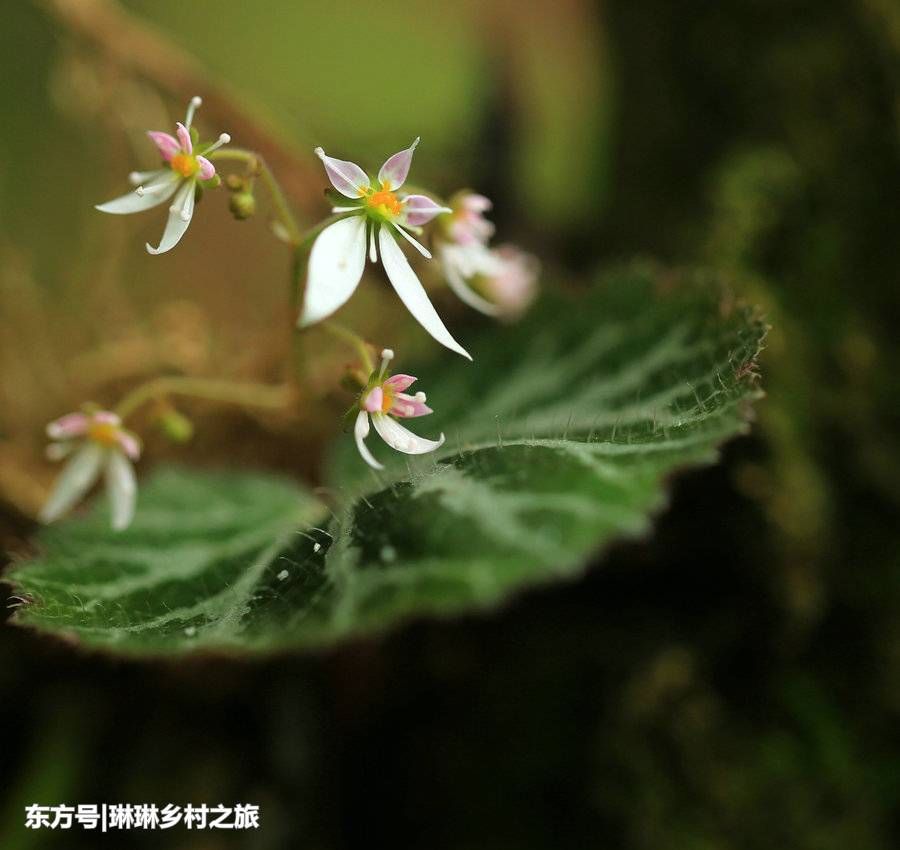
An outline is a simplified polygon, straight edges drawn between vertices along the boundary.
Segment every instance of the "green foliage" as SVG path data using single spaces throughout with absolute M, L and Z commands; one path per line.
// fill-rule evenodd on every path
M 719 443 L 745 430 L 749 401 L 756 397 L 754 366 L 764 333 L 763 323 L 747 308 L 736 306 L 713 282 L 634 266 L 606 277 L 591 295 L 576 301 L 547 300 L 520 326 L 490 332 L 474 349 L 475 365 L 448 364 L 446 374 L 420 372 L 438 414 L 420 423 L 423 434 L 442 428 L 449 439 L 440 452 L 414 461 L 395 455 L 384 473 L 372 474 L 346 445 L 333 464 L 332 489 L 342 504 L 333 515 L 296 487 L 274 478 L 244 474 L 212 475 L 170 470 L 157 473 L 144 488 L 135 524 L 124 534 L 110 533 L 102 510 L 42 534 L 43 556 L 17 570 L 13 580 L 35 601 L 17 615 L 18 622 L 126 652 L 165 652 L 207 648 L 262 650 L 319 644 L 389 626 L 410 615 L 459 612 L 493 605 L 521 587 L 577 574 L 591 554 L 616 538 L 646 533 L 651 516 L 665 504 L 665 479 L 681 467 L 713 461 Z M 371 435 L 378 456 L 390 454 Z

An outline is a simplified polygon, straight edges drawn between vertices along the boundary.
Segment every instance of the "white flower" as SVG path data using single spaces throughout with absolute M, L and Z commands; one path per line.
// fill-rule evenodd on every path
M 437 248 L 439 261 L 447 281 L 453 291 L 467 304 L 485 314 L 504 319 L 511 320 L 521 315 L 538 295 L 537 281 L 539 266 L 537 259 L 512 245 L 503 245 L 493 250 L 478 242 L 462 244 L 440 242 Z
M 54 442 L 47 449 L 48 456 L 55 460 L 69 458 L 40 514 L 40 519 L 46 523 L 53 522 L 71 510 L 103 474 L 111 508 L 113 530 L 122 530 L 128 527 L 133 517 L 136 499 L 136 482 L 132 462 L 140 457 L 141 445 L 137 436 L 123 428 L 120 417 L 110 411 L 98 411 L 91 413 L 73 412 L 47 425 L 47 434 Z
M 379 250 L 381 260 L 391 284 L 411 314 L 438 342 L 469 359 L 470 355 L 450 334 L 431 303 L 426 292 L 394 237 L 398 234 L 428 259 L 431 253 L 411 235 L 439 214 L 451 212 L 423 194 L 397 194 L 407 177 L 418 138 L 410 147 L 388 158 L 380 170 L 374 184 L 357 164 L 327 156 L 321 148 L 315 149 L 334 188 L 353 203 L 335 207 L 332 212 L 347 215 L 324 229 L 315 240 L 310 253 L 303 309 L 298 324 L 305 327 L 327 318 L 349 299 L 361 280 L 365 265 L 367 246 L 370 260 L 377 263 Z
M 146 172 L 134 172 L 128 177 L 136 189 L 116 199 L 96 206 L 99 211 L 115 214 L 127 214 L 144 211 L 162 204 L 174 196 L 173 202 L 169 209 L 169 217 L 159 246 L 155 248 L 147 244 L 147 251 L 152 254 L 161 254 L 175 247 L 186 231 L 192 219 L 198 184 L 204 185 L 216 176 L 215 166 L 206 156 L 231 140 L 227 133 L 221 134 L 216 142 L 204 145 L 195 152 L 191 135 L 191 124 L 195 110 L 202 104 L 201 98 L 193 97 L 189 105 L 184 124 L 178 122 L 175 136 L 159 131 L 148 131 L 148 135 L 156 145 L 165 163 L 163 168 Z
M 424 454 L 435 450 L 443 444 L 445 439 L 443 434 L 436 440 L 429 440 L 418 436 L 399 423 L 396 418 L 412 418 L 427 415 L 434 411 L 425 404 L 426 396 L 421 391 L 412 396 L 404 392 L 417 380 L 414 376 L 402 374 L 388 376 L 387 367 L 394 355 L 392 350 L 386 348 L 382 353 L 382 362 L 379 370 L 372 373 L 368 384 L 361 394 L 359 400 L 359 411 L 356 418 L 354 432 L 357 446 L 363 460 L 375 469 L 382 469 L 383 465 L 376 460 L 364 442 L 370 431 L 370 418 L 377 432 L 390 447 L 402 453 L 413 455 Z

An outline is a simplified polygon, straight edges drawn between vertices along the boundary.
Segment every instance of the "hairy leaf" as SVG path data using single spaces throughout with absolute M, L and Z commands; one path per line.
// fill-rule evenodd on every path
M 444 430 L 448 442 L 434 455 L 411 459 L 392 454 L 373 432 L 368 439 L 374 452 L 390 464 L 382 474 L 367 470 L 346 437 L 332 467 L 333 513 L 294 486 L 267 476 L 160 471 L 144 486 L 136 522 L 124 535 L 109 533 L 102 510 L 41 534 L 42 556 L 16 570 L 13 581 L 33 601 L 16 614 L 19 623 L 127 652 L 167 652 L 206 648 L 262 650 L 321 644 L 387 627 L 410 615 L 454 613 L 491 606 L 524 586 L 576 575 L 593 555 L 613 539 L 646 533 L 653 514 L 664 505 L 666 479 L 677 469 L 714 460 L 720 442 L 745 431 L 750 401 L 757 396 L 755 362 L 766 328 L 750 309 L 734 304 L 712 281 L 661 273 L 648 266 L 634 266 L 605 277 L 588 297 L 544 302 L 518 327 L 492 328 L 474 348 L 474 366 L 443 357 L 441 370 L 416 370 L 437 413 L 412 424 L 427 437 Z

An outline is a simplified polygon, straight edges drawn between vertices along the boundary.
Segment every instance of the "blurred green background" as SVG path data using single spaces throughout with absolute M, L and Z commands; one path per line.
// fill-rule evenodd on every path
M 261 378 L 277 376 L 288 346 L 269 330 L 284 319 L 288 257 L 267 236 L 265 211 L 248 223 L 232 222 L 222 197 L 208 197 L 183 245 L 164 257 L 148 258 L 141 244 L 159 237 L 160 215 L 106 219 L 90 207 L 124 191 L 127 172 L 154 163 L 142 130 L 169 129 L 192 93 L 206 97 L 199 124 L 266 153 L 308 224 L 326 211 L 313 145 L 373 166 L 420 134 L 415 180 L 443 192 L 468 184 L 495 198 L 499 234 L 519 241 L 574 287 L 600 263 L 641 255 L 719 268 L 741 295 L 764 306 L 774 327 L 763 363 L 766 398 L 753 436 L 730 445 L 723 465 L 679 480 L 653 540 L 619 547 L 575 585 L 529 592 L 493 616 L 413 624 L 391 635 L 322 654 L 244 664 L 209 659 L 176 665 L 124 664 L 82 654 L 6 627 L 0 633 L 0 847 L 96 847 L 84 834 L 27 833 L 22 827 L 25 802 L 259 802 L 265 827 L 257 834 L 134 834 L 127 847 L 341 848 L 377 844 L 432 848 L 609 847 L 685 850 L 772 848 L 879 850 L 900 845 L 900 589 L 897 317 L 900 313 L 900 7 L 892 0 L 728 0 L 675 4 L 661 0 L 421 3 L 204 3 L 5 0 L 0 56 L 0 527 L 4 549 L 22 553 L 53 471 L 42 459 L 42 424 L 89 396 L 101 401 L 159 371 Z M 314 481 L 335 411 L 327 408 L 290 424 L 197 408 L 198 445 L 177 450 L 150 439 L 147 457 L 285 467 Z M 349 308 L 366 318 L 378 293 L 372 288 Z M 312 354 L 311 382 L 334 370 Z

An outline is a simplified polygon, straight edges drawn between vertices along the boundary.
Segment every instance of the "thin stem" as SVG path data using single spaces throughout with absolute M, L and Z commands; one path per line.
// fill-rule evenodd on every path
M 127 394 L 118 404 L 115 411 L 123 420 L 147 402 L 168 395 L 181 395 L 249 407 L 276 409 L 286 406 L 291 397 L 291 387 L 287 385 L 277 386 L 177 376 L 166 376 L 153 379 L 139 386 Z
M 271 198 L 278 219 L 284 228 L 292 245 L 298 245 L 302 239 L 301 231 L 287 201 L 286 197 L 273 173 L 260 154 L 242 149 L 226 148 L 213 152 L 210 156 L 210 160 L 225 160 L 240 161 L 246 163 L 251 171 L 258 173 L 265 185 Z
M 369 348 L 363 338 L 348 328 L 332 320 L 324 321 L 322 326 L 336 337 L 347 343 L 357 352 L 361 359 L 367 375 L 374 371 L 375 366 L 372 360 Z

